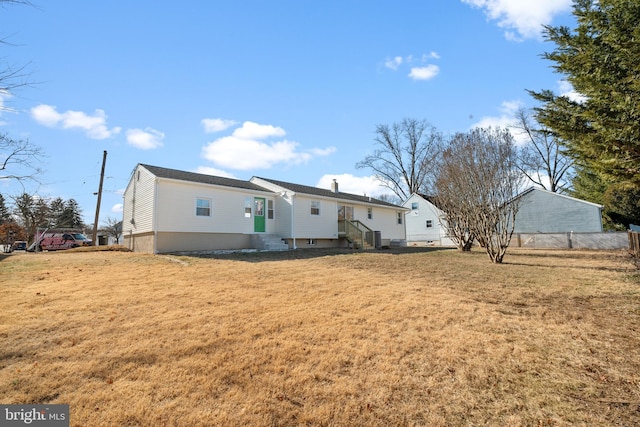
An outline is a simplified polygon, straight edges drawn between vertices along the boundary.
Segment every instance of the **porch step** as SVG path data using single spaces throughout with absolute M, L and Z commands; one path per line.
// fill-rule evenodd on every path
M 257 249 L 261 250 L 272 251 L 285 251 L 289 249 L 288 244 L 284 243 L 280 237 L 276 235 L 270 234 L 253 234 L 251 238 L 252 246 Z

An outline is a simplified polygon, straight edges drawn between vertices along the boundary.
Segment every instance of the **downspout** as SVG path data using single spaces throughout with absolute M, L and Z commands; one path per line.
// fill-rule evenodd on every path
M 297 249 L 295 233 L 295 206 L 294 208 L 295 202 L 295 194 L 292 193 L 291 198 L 291 231 L 293 246 L 293 250 Z
M 158 202 L 157 198 L 158 190 L 158 185 L 159 185 L 157 176 L 154 179 L 155 183 L 154 188 L 154 197 L 153 220 L 153 233 L 154 237 L 153 242 L 153 253 L 156 254 L 158 253 L 157 248 L 157 241 L 158 237 L 157 226 L 157 206 Z

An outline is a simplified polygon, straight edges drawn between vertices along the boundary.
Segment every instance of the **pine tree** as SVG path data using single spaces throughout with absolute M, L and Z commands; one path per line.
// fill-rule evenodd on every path
M 529 91 L 532 96 L 543 103 L 537 110 L 537 120 L 553 131 L 565 144 L 580 165 L 605 175 L 617 182 L 628 182 L 640 187 L 640 25 L 640 3 L 636 0 L 575 0 L 573 10 L 578 26 L 572 30 L 565 26 L 544 28 L 546 39 L 556 44 L 555 50 L 544 54 L 545 58 L 555 63 L 554 69 L 564 77 L 582 97 L 557 96 L 551 90 Z
M 12 220 L 11 215 L 9 209 L 7 208 L 4 196 L 0 193 L 0 225 L 1 225 Z

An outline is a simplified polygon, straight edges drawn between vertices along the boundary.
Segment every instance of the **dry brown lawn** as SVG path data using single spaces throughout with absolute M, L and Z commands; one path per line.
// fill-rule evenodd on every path
M 272 254 L 248 254 L 211 257 L 149 255 L 121 252 L 71 252 L 8 255 L 0 258 L 0 403 L 69 403 L 72 426 L 211 426 L 215 425 L 292 426 L 569 426 L 640 425 L 640 275 L 625 251 L 541 251 L 509 250 L 503 265 L 492 265 L 483 253 L 460 254 L 452 250 L 409 248 L 392 252 L 301 251 Z

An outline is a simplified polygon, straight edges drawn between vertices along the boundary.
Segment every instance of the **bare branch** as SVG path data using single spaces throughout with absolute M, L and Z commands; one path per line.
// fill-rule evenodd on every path
M 406 118 L 399 122 L 392 125 L 376 125 L 376 150 L 356 164 L 356 168 L 367 168 L 372 170 L 375 176 L 383 186 L 390 189 L 400 200 L 406 200 L 411 194 L 423 191 L 428 183 L 428 177 L 432 173 L 435 163 L 442 150 L 442 135 L 425 120 Z
M 38 183 L 38 175 L 42 173 L 42 170 L 36 163 L 40 162 L 44 154 L 41 148 L 32 144 L 27 140 L 15 140 L 11 138 L 6 134 L 0 134 L 0 180 L 34 181 Z

